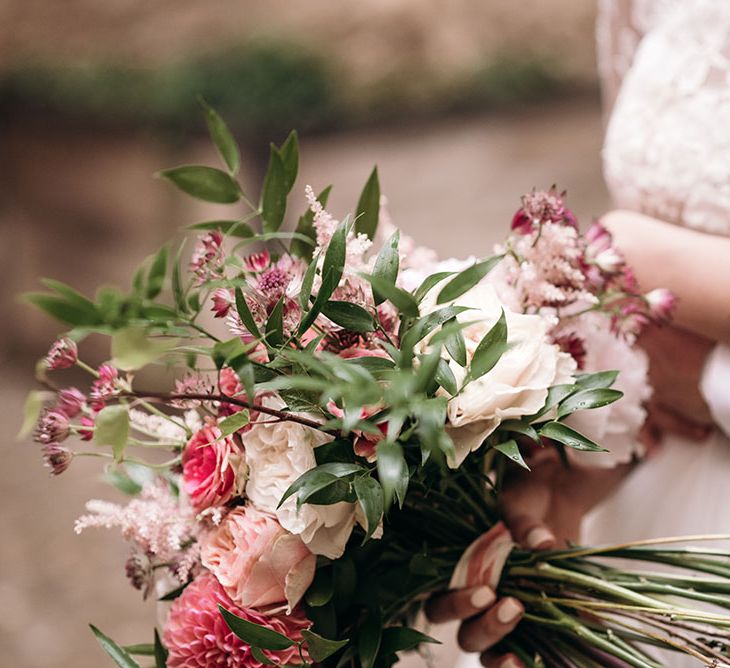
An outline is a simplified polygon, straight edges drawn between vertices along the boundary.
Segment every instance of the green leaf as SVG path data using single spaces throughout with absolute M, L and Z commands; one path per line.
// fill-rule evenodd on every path
M 582 374 L 576 377 L 576 386 L 582 390 L 595 389 L 603 389 L 610 388 L 613 384 L 618 376 L 619 372 L 615 370 L 610 370 L 587 374 Z
M 536 430 L 531 425 L 519 420 L 510 420 L 500 423 L 499 428 L 501 431 L 517 433 L 527 437 L 534 442 L 539 442 L 539 436 Z
M 378 225 L 380 208 L 380 188 L 377 167 L 375 167 L 369 177 L 360 196 L 357 206 L 356 211 L 355 232 L 365 234 L 368 238 L 373 239 Z
M 218 230 L 225 235 L 240 238 L 249 239 L 257 236 L 255 231 L 247 222 L 240 220 L 220 220 L 216 221 L 210 221 L 193 224 L 188 226 L 187 229 L 194 230 Z
M 107 653 L 120 668 L 139 668 L 139 664 L 133 660 L 129 653 L 110 638 L 103 633 L 96 627 L 90 624 L 91 629 L 103 650 Z
M 26 438 L 31 434 L 46 401 L 50 401 L 54 396 L 51 392 L 33 390 L 29 392 L 26 398 L 23 410 L 23 421 L 16 438 L 21 441 Z
M 185 244 L 184 240 L 180 245 L 176 254 L 172 268 L 171 277 L 171 286 L 176 308 L 183 313 L 188 313 L 188 306 L 185 300 L 184 290 L 182 282 L 181 271 L 181 266 L 182 254 Z
M 471 380 L 477 379 L 490 371 L 497 363 L 507 348 L 507 327 L 505 314 L 502 308 L 500 317 L 493 327 L 487 333 L 480 342 L 477 347 L 472 358 L 469 369 L 469 376 Z
M 558 418 L 564 417 L 578 410 L 583 410 L 600 408 L 608 405 L 616 401 L 622 397 L 623 393 L 617 390 L 611 389 L 594 388 L 580 391 L 570 396 L 561 403 L 558 410 Z
M 160 176 L 170 181 L 184 192 L 200 200 L 217 203 L 228 204 L 237 202 L 241 196 L 240 186 L 230 175 L 223 171 L 215 168 L 197 165 L 187 165 L 159 172 Z
M 449 277 L 454 275 L 455 272 L 447 271 L 435 273 L 427 277 L 414 292 L 414 297 L 419 304 L 431 290 L 439 283 Z
M 157 629 L 155 627 L 154 634 L 154 652 L 156 668 L 166 668 L 168 652 L 162 643 Z
M 217 368 L 221 368 L 230 361 L 246 354 L 247 350 L 239 337 L 234 337 L 228 340 L 216 342 L 211 353 L 211 356 Z
M 167 270 L 168 250 L 166 246 L 163 246 L 156 255 L 153 260 L 147 277 L 146 294 L 147 298 L 153 299 L 159 295 L 163 286 L 165 275 Z
M 381 440 L 377 448 L 377 469 L 380 483 L 383 489 L 386 508 L 390 506 L 395 494 L 402 505 L 409 479 L 408 468 L 404 457 L 402 448 L 399 444 Z
M 280 151 L 280 155 L 284 168 L 286 180 L 285 179 L 287 193 L 291 191 L 296 180 L 299 163 L 299 151 L 298 136 L 296 130 L 292 130 L 285 141 L 282 145 Z
M 577 391 L 577 386 L 572 384 L 563 384 L 549 387 L 545 403 L 541 409 L 535 414 L 522 418 L 527 422 L 534 422 L 543 416 L 556 406 L 567 397 Z
M 143 327 L 134 326 L 119 330 L 113 334 L 111 341 L 111 351 L 112 357 L 111 364 L 121 369 L 128 371 L 139 369 L 154 362 L 167 353 L 179 343 L 178 339 L 153 338 L 149 336 Z
M 129 434 L 129 416 L 127 407 L 123 405 L 111 405 L 102 409 L 96 417 L 94 434 L 93 439 L 96 444 L 103 446 L 111 446 L 116 461 L 121 461 L 127 442 Z
M 309 655 L 313 661 L 318 662 L 323 661 L 334 654 L 348 643 L 349 639 L 339 640 L 329 640 L 309 630 L 302 630 L 302 636 L 306 644 Z
M 251 649 L 252 655 L 256 660 L 265 665 L 279 665 L 267 657 L 262 650 L 257 647 L 252 646 Z
M 314 213 L 310 208 L 300 217 L 295 232 L 307 238 L 311 239 L 313 243 L 316 241 L 316 234 L 313 225 L 314 217 Z M 306 260 L 311 259 L 313 254 L 313 246 L 295 238 L 292 242 L 290 248 L 290 252 L 294 255 Z M 319 195 L 317 199 L 324 208 L 325 208 L 332 186 L 327 186 Z
M 437 304 L 441 304 L 453 301 L 465 293 L 480 282 L 504 257 L 499 255 L 477 263 L 459 273 L 442 288 L 437 299 Z
M 144 644 L 128 645 L 123 646 L 123 649 L 129 653 L 129 654 L 141 656 L 154 656 L 155 649 L 153 644 L 149 643 L 142 643 Z
M 96 313 L 96 308 L 93 302 L 70 286 L 60 281 L 53 279 L 45 278 L 41 280 L 44 285 L 64 297 L 69 304 L 87 313 L 89 317 L 93 317 Z
M 389 280 L 373 275 L 359 274 L 371 283 L 373 290 L 373 294 L 377 293 L 380 299 L 389 301 L 403 314 L 410 317 L 417 317 L 419 313 L 418 305 L 411 294 L 393 284 Z
M 382 637 L 382 624 L 379 611 L 371 610 L 365 620 L 360 627 L 358 638 L 358 650 L 361 668 L 373 668 L 380 648 Z
M 221 431 L 221 435 L 224 437 L 228 436 L 238 431 L 249 423 L 249 414 L 247 410 L 242 410 L 234 413 L 217 424 Z
M 457 394 L 458 390 L 457 382 L 454 374 L 446 360 L 440 359 L 436 370 L 435 377 L 436 382 L 450 395 L 453 396 Z
M 310 495 L 330 485 L 337 480 L 341 478 L 345 478 L 353 474 L 365 470 L 359 464 L 344 462 L 334 462 L 321 465 L 307 471 L 291 484 L 282 497 L 277 507 L 279 507 L 290 497 L 295 494 L 300 494 L 299 499 L 303 496 Z
M 230 612 L 219 604 L 218 607 L 223 618 L 227 625 L 234 634 L 245 643 L 253 647 L 274 651 L 280 651 L 288 649 L 295 644 L 292 640 L 281 634 L 263 626 L 253 623 L 241 618 Z
M 261 334 L 251 312 L 240 288 L 235 288 L 235 300 L 237 311 L 245 328 L 257 339 L 261 339 Z
M 101 319 L 92 304 L 92 311 L 73 301 L 63 297 L 44 293 L 28 293 L 23 296 L 23 300 L 42 310 L 52 317 L 61 322 L 75 327 L 84 326 L 90 326 L 102 324 Z
M 467 356 L 465 343 L 463 335 L 461 331 L 454 331 L 448 335 L 445 341 L 445 347 L 452 359 L 457 362 L 460 366 L 465 367 L 467 363 Z M 456 324 L 458 321 L 455 318 L 448 322 L 452 322 Z
M 311 295 L 313 283 L 315 278 L 319 255 L 311 259 L 303 278 L 299 296 L 299 304 L 305 312 L 309 306 L 309 302 Z
M 403 651 L 409 651 L 424 643 L 441 644 L 441 642 L 429 636 L 409 627 L 390 627 L 383 630 L 382 641 L 380 651 L 383 656 L 391 655 Z
M 210 135 L 221 157 L 232 174 L 236 174 L 240 166 L 240 156 L 237 144 L 226 124 L 217 112 L 208 105 L 202 97 L 199 97 L 199 101 L 204 110 L 206 121 Z
M 399 269 L 399 244 L 400 232 L 397 230 L 385 244 L 384 244 L 376 259 L 373 270 L 373 276 L 390 284 L 395 286 Z M 376 306 L 388 298 L 380 293 L 373 285 L 373 295 Z
M 375 330 L 375 326 L 373 316 L 366 310 L 362 307 L 352 302 L 340 301 L 329 301 L 322 307 L 322 313 L 336 324 L 348 330 L 355 332 L 370 332 Z
M 274 347 L 280 347 L 284 342 L 283 309 L 283 296 L 275 305 L 266 323 L 265 330 L 265 338 L 267 345 Z
M 553 421 L 545 424 L 539 430 L 540 436 L 545 437 L 563 444 L 574 449 L 582 451 L 608 451 L 575 430 L 560 422 Z
M 517 443 L 513 438 L 503 443 L 500 443 L 494 446 L 494 449 L 506 456 L 511 460 L 518 464 L 525 469 L 530 470 L 523 458 L 520 451 Z
M 354 489 L 359 503 L 363 511 L 367 521 L 367 530 L 364 542 L 369 539 L 377 528 L 384 511 L 384 497 L 383 490 L 378 481 L 368 476 L 355 478 L 354 483 Z
M 401 349 L 404 351 L 412 351 L 413 347 L 435 329 L 461 313 L 469 310 L 469 308 L 451 305 L 437 310 L 427 314 L 416 320 L 403 336 L 401 343 Z
M 261 214 L 264 232 L 277 232 L 281 226 L 285 215 L 288 189 L 287 185 L 288 181 L 286 170 L 281 155 L 276 147 L 272 144 L 270 148 L 270 158 L 263 186 L 261 200 Z
M 305 600 L 307 605 L 311 607 L 322 607 L 331 601 L 334 594 L 334 581 L 331 567 L 319 567 L 316 572 L 312 583 L 305 593 Z
M 182 585 L 172 590 L 166 594 L 162 596 L 157 599 L 159 601 L 170 601 L 174 600 L 180 596 L 185 589 L 191 582 L 187 582 Z
M 104 480 L 125 494 L 132 496 L 136 496 L 142 491 L 143 487 L 129 476 L 128 475 L 117 470 L 107 470 L 104 474 Z

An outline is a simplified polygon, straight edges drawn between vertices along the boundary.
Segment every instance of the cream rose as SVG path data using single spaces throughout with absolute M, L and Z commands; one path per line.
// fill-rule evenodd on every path
M 457 319 L 461 322 L 474 322 L 463 330 L 467 353 L 467 360 L 470 361 L 480 341 L 496 322 L 504 308 L 508 332 L 508 349 L 490 371 L 479 378 L 466 384 L 460 393 L 449 400 L 447 411 L 447 431 L 455 443 L 456 457 L 448 463 L 453 467 L 458 467 L 469 453 L 477 449 L 482 443 L 504 420 L 515 419 L 537 412 L 544 404 L 549 386 L 571 382 L 575 366 L 573 359 L 548 340 L 548 330 L 553 323 L 540 316 L 511 312 L 498 298 L 492 286 L 483 281 L 453 302 L 471 309 L 460 314 Z M 423 302 L 422 313 L 428 313 L 444 306 L 435 303 L 442 284 L 434 288 Z M 460 388 L 464 382 L 468 371 L 450 358 L 446 358 Z M 428 349 L 428 339 L 420 343 L 421 351 Z
M 295 498 L 291 497 L 278 509 L 279 501 L 290 485 L 308 470 L 316 466 L 314 451 L 316 447 L 330 441 L 331 437 L 315 429 L 288 421 L 269 423 L 255 423 L 249 431 L 242 436 L 249 472 L 246 494 L 253 504 L 260 509 L 275 514 L 281 526 L 293 534 L 298 535 L 312 552 L 333 559 L 340 558 L 356 521 L 356 505 L 344 502 L 326 506 L 304 504 L 297 511 Z M 269 398 L 267 404 L 278 401 Z M 283 405 L 278 402 L 275 407 L 279 408 Z

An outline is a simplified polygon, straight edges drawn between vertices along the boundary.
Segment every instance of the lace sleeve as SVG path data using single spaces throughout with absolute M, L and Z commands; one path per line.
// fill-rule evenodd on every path
M 629 69 L 642 36 L 642 31 L 636 24 L 634 0 L 599 0 L 596 36 L 597 40 L 597 59 L 605 113 L 608 118 L 625 75 Z

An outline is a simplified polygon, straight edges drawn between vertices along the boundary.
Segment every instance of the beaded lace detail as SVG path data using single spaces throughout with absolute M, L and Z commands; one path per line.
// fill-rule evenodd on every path
M 730 236 L 730 2 L 714 0 L 600 0 L 598 31 L 599 64 L 607 108 L 610 112 L 603 152 L 605 176 L 617 206 L 641 212 L 660 219 L 715 234 Z

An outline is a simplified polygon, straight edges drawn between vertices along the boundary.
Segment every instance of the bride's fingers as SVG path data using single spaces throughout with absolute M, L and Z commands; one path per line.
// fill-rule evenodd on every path
M 545 550 L 554 548 L 557 542 L 556 537 L 546 524 L 533 516 L 525 514 L 519 515 L 511 515 L 507 517 L 508 525 L 515 540 L 521 545 L 532 550 Z
M 511 653 L 507 654 L 496 654 L 492 652 L 485 652 L 481 654 L 480 659 L 481 664 L 487 668 L 524 668 L 524 664 L 516 655 Z
M 478 586 L 449 592 L 432 597 L 426 604 L 425 611 L 427 618 L 434 623 L 440 623 L 460 619 L 467 619 L 483 612 L 495 602 L 496 596 L 493 590 L 486 586 Z
M 462 623 L 458 633 L 459 646 L 466 652 L 482 652 L 492 647 L 505 636 L 512 632 L 522 618 L 524 611 L 522 604 L 515 598 L 508 597 L 503 599 L 496 605 L 483 614 Z

